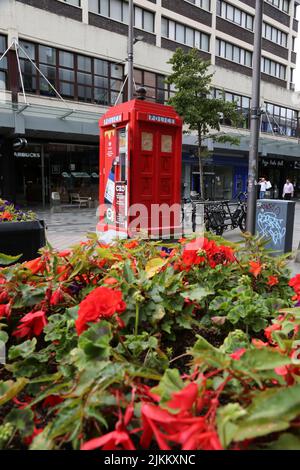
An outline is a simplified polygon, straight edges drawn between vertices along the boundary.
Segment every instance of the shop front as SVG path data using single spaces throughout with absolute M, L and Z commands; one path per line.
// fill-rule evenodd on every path
M 98 200 L 99 177 L 98 146 L 64 143 L 37 143 L 28 145 L 25 150 L 14 153 L 16 174 L 16 201 L 20 204 L 30 206 L 50 204 L 51 198 L 53 192 L 59 193 L 61 202 L 66 204 L 71 203 L 72 199 L 71 194 L 78 194 L 81 196 L 90 197 L 93 202 Z
M 212 200 L 229 200 L 234 199 L 242 192 L 246 191 L 248 168 L 248 162 L 246 156 L 239 156 L 235 157 L 229 156 L 214 155 L 204 160 L 204 198 Z M 191 190 L 198 194 L 199 190 L 199 170 L 197 162 L 191 166 Z
M 295 198 L 300 198 L 300 159 L 285 156 L 281 156 L 270 155 L 270 156 L 261 158 L 259 164 L 259 176 L 265 177 L 271 182 L 272 186 L 271 193 L 271 197 L 277 199 L 282 197 L 283 188 L 286 181 L 286 179 L 290 179 L 294 186 L 295 190 L 294 194 Z

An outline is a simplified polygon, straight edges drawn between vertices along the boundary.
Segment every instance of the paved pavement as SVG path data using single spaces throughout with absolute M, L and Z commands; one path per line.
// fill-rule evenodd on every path
M 58 213 L 58 209 L 52 210 L 36 210 L 38 217 L 45 220 L 47 228 L 47 238 L 50 244 L 55 248 L 62 250 L 67 248 L 81 241 L 86 239 L 86 233 L 91 232 L 95 232 L 97 221 L 96 209 L 90 209 L 74 207 L 64 207 Z M 300 241 L 300 202 L 296 202 L 296 208 L 293 243 L 293 250 L 297 251 Z M 223 236 L 228 240 L 233 241 L 240 241 L 241 237 L 239 229 L 225 232 Z M 293 274 L 300 273 L 300 263 L 296 263 L 291 258 L 290 265 Z

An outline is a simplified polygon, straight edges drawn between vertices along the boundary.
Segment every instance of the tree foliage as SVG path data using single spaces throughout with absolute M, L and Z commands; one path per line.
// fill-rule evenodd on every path
M 209 139 L 215 142 L 229 143 L 233 145 L 239 145 L 239 138 L 221 132 L 221 120 L 230 121 L 231 125 L 236 126 L 241 123 L 243 119 L 241 113 L 238 111 L 237 104 L 226 101 L 224 95 L 219 98 L 215 98 L 212 93 L 212 82 L 213 74 L 209 72 L 210 63 L 202 60 L 197 49 L 191 49 L 187 54 L 179 47 L 168 62 L 172 65 L 172 72 L 165 82 L 175 87 L 175 94 L 169 99 L 169 104 L 172 105 L 183 119 L 184 123 L 189 126 L 188 132 L 196 131 L 198 140 L 199 174 L 200 172 L 200 193 L 203 193 L 203 156 L 208 154 L 203 151 L 203 144 Z

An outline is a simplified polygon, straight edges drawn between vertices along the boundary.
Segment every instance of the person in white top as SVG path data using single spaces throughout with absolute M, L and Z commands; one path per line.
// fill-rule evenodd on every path
M 283 189 L 283 198 L 286 200 L 290 200 L 293 198 L 294 194 L 294 187 L 290 180 L 288 179 L 287 179 Z
M 260 187 L 259 199 L 263 199 L 265 198 L 265 194 L 267 189 L 267 183 L 266 179 L 262 177 L 257 184 L 261 186 Z

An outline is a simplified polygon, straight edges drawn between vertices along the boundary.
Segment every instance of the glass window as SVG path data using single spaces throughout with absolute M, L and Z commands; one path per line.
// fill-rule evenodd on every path
M 110 17 L 118 21 L 122 21 L 122 2 L 119 0 L 110 0 Z M 103 14 L 105 14 L 101 12 L 103 11 L 100 12 Z
M 88 7 L 89 5 L 89 11 L 95 13 L 100 13 L 99 8 L 99 0 L 89 0 Z
M 209 36 L 205 34 L 201 34 L 201 49 L 208 52 L 209 50 Z
M 144 10 L 144 20 L 143 29 L 150 32 L 154 32 L 154 14 L 151 12 Z
M 185 42 L 185 29 L 183 25 L 176 23 L 176 41 L 183 43 Z
M 229 5 L 228 3 L 227 5 L 226 18 L 231 21 L 234 21 L 234 10 L 233 6 Z
M 74 55 L 71 53 L 63 51 L 59 51 L 59 61 L 60 65 L 66 67 L 70 68 L 74 68 Z
M 115 64 L 111 64 L 111 76 L 115 78 L 122 79 L 123 79 L 123 67 L 120 65 Z
M 173 21 L 169 21 L 169 27 L 168 29 L 169 39 L 174 40 L 176 40 L 176 29 L 175 22 Z
M 92 76 L 89 74 L 78 72 L 77 75 L 77 79 L 78 83 L 85 85 L 87 85 L 91 86 L 92 84 Z
M 190 28 L 187 27 L 186 30 L 186 39 L 185 44 L 192 47 L 194 46 L 194 30 Z
M 87 72 L 91 72 L 92 66 L 92 60 L 89 58 L 84 56 L 78 55 L 77 58 L 77 64 L 78 70 L 84 71 Z
M 103 88 L 108 88 L 108 78 L 95 76 L 94 79 L 94 83 L 96 87 Z
M 39 46 L 39 61 L 46 64 L 55 65 L 56 63 L 56 50 L 53 48 L 45 46 Z
M 109 0 L 100 0 L 100 13 L 105 16 L 110 16 L 109 13 Z
M 241 48 L 234 46 L 233 53 L 233 60 L 236 62 L 240 62 L 240 49 Z
M 0 71 L 0 90 L 5 90 L 6 88 L 6 76 L 5 72 Z
M 168 22 L 166 18 L 162 18 L 162 36 L 164 37 L 168 37 Z
M 59 76 L 60 80 L 73 81 L 74 81 L 74 71 L 69 70 L 60 68 L 59 71 Z
M 60 87 L 60 91 L 62 95 L 73 97 L 74 95 L 74 85 L 69 83 L 61 82 Z
M 28 56 L 33 60 L 35 61 L 35 45 L 31 43 L 23 41 L 19 41 L 21 46 L 25 51 L 27 55 Z M 19 55 L 19 57 L 22 58 L 26 58 L 26 56 L 20 48 Z
M 95 59 L 94 64 L 94 68 L 95 74 L 107 76 L 108 74 L 108 62 L 105 61 L 100 59 Z
M 143 12 L 142 8 L 136 6 L 135 9 L 135 27 L 141 29 L 143 29 Z

